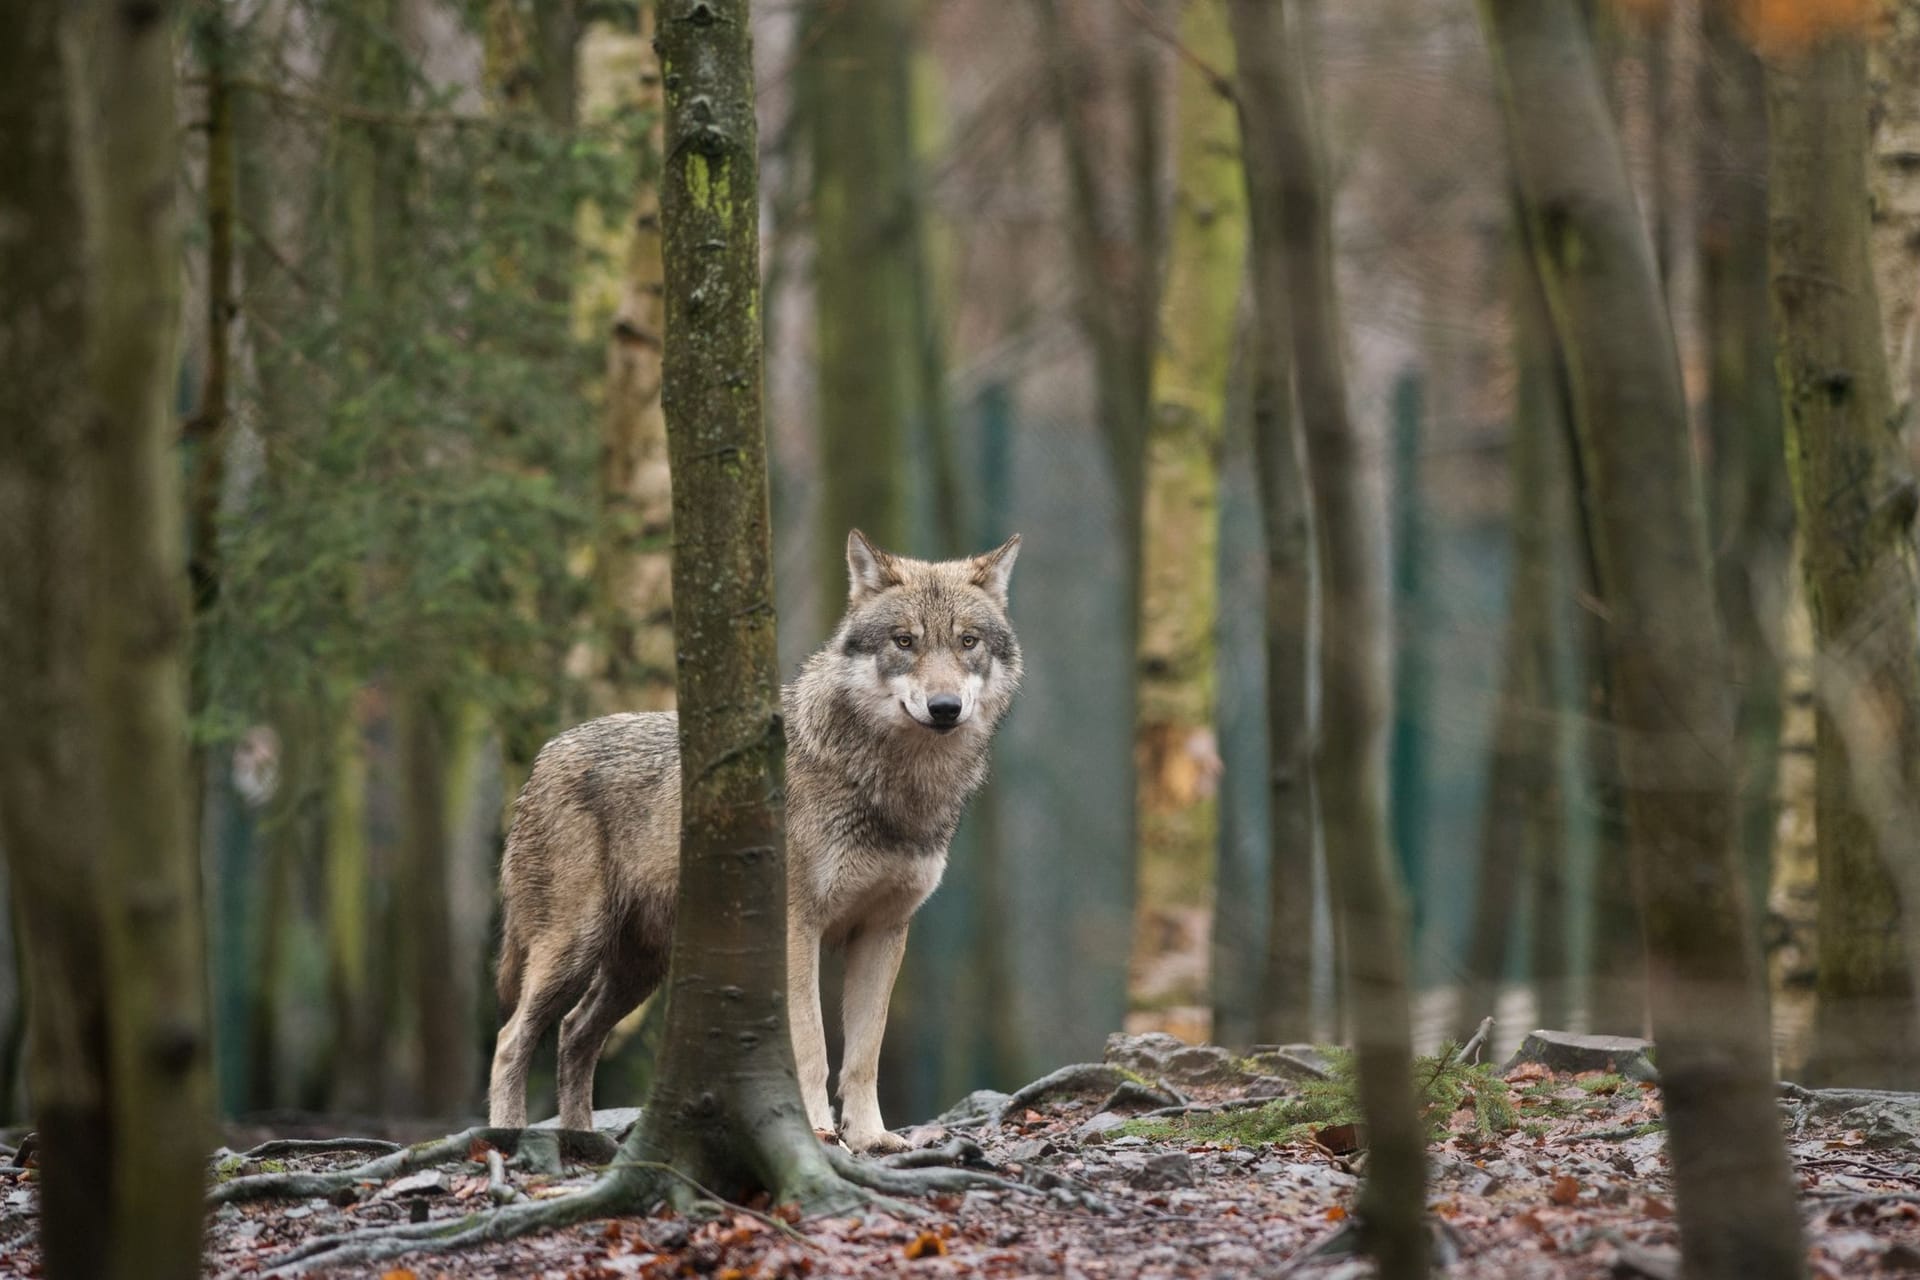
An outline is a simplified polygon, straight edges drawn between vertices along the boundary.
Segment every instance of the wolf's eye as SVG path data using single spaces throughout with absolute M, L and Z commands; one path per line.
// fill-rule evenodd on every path
M 970 650 L 976 647 L 979 642 L 979 637 L 971 634 L 961 636 L 961 643 L 963 648 Z
M 911 634 L 904 633 L 893 636 L 894 641 L 898 647 L 904 650 L 908 650 L 912 648 L 914 643 L 914 638 Z

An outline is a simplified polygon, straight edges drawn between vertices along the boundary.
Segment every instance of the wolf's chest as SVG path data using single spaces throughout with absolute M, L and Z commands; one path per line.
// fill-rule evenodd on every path
M 896 850 L 853 847 L 828 848 L 808 866 L 792 868 L 792 872 L 803 875 L 828 942 L 834 942 L 861 928 L 903 924 L 939 884 L 946 862 L 945 851 L 904 855 Z

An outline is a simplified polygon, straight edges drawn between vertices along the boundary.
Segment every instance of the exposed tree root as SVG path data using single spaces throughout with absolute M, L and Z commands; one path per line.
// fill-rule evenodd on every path
M 1056 1094 L 1065 1093 L 1107 1093 L 1117 1089 L 1124 1083 L 1136 1083 L 1131 1073 L 1108 1063 L 1081 1063 L 1062 1067 L 1024 1086 L 1008 1098 L 995 1118 L 994 1123 L 1004 1123 L 1006 1117 Z
M 664 1197 L 656 1193 L 649 1200 L 644 1183 L 637 1186 L 631 1179 L 609 1176 L 578 1192 L 553 1199 L 523 1203 L 458 1219 L 366 1229 L 316 1238 L 282 1256 L 267 1276 L 295 1275 L 314 1269 L 375 1265 L 412 1253 L 445 1254 L 484 1244 L 505 1241 L 541 1231 L 557 1229 L 616 1213 L 644 1210 Z
M 551 1134 L 559 1156 L 582 1163 L 605 1164 L 613 1158 L 616 1148 L 605 1135 L 585 1131 L 504 1129 L 478 1126 L 444 1138 L 397 1150 L 349 1169 L 314 1172 L 269 1173 L 235 1178 L 210 1188 L 208 1199 L 211 1206 L 259 1199 L 328 1197 L 363 1184 L 381 1183 L 418 1170 L 468 1159 L 476 1141 L 510 1154 L 545 1145 L 546 1135 Z
M 909 1169 L 935 1167 L 970 1168 L 995 1172 L 995 1167 L 987 1160 L 981 1147 L 971 1139 L 955 1136 L 941 1146 L 915 1149 L 882 1157 L 877 1163 L 892 1169 Z
M 843 1180 L 886 1195 L 924 1196 L 939 1193 L 960 1193 L 972 1190 L 989 1190 L 1033 1193 L 1037 1190 L 992 1174 L 960 1167 L 901 1167 L 862 1161 L 843 1151 L 833 1148 L 823 1148 L 830 1163 Z
M 404 1149 L 403 1144 L 378 1139 L 358 1137 L 340 1137 L 320 1139 L 272 1139 L 238 1154 L 245 1160 L 259 1160 L 286 1155 L 307 1155 L 341 1153 L 390 1154 Z
M 1148 1106 L 1156 1108 L 1179 1107 L 1187 1105 L 1190 1100 L 1183 1094 L 1165 1085 L 1150 1086 L 1129 1080 L 1118 1085 L 1099 1107 L 1099 1111 L 1109 1111 L 1128 1106 Z

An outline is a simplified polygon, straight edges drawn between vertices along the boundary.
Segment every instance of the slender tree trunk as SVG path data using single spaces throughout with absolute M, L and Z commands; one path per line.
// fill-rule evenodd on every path
M 1767 273 L 1767 141 L 1764 73 L 1759 59 L 1738 37 L 1733 17 L 1716 4 L 1703 8 L 1704 48 L 1699 96 L 1703 118 L 1699 134 L 1700 221 L 1697 242 L 1702 274 L 1702 321 L 1709 353 L 1706 431 L 1714 463 L 1713 505 L 1716 595 L 1729 644 L 1739 699 L 1736 719 L 1741 849 L 1750 900 L 1761 918 L 1766 913 L 1776 825 L 1784 673 L 1780 660 L 1793 532 L 1793 500 L 1786 473 Z
M 1524 263 L 1514 283 L 1518 386 L 1509 451 L 1510 521 L 1513 541 L 1506 636 L 1481 837 L 1480 861 L 1464 985 L 1454 1025 L 1463 1042 L 1482 1018 L 1495 1015 L 1499 992 L 1512 954 L 1513 926 L 1528 871 L 1557 865 L 1558 849 L 1542 847 L 1563 837 L 1558 822 L 1561 768 L 1553 692 L 1555 537 L 1565 515 L 1552 509 L 1555 471 L 1565 438 L 1545 327 L 1547 319 L 1531 267 Z M 1535 940 L 1564 938 L 1564 921 L 1537 910 L 1533 924 Z M 1548 874 L 1534 875 L 1537 908 L 1558 901 Z M 1562 1025 L 1539 1012 L 1540 1026 Z
M 1250 234 L 1249 274 L 1255 300 L 1254 339 L 1251 345 L 1253 434 L 1267 557 L 1265 596 L 1270 839 L 1266 947 L 1257 1026 L 1260 1040 L 1280 1044 L 1310 1037 L 1315 843 L 1311 707 L 1314 544 L 1301 438 L 1294 412 L 1291 327 L 1287 313 L 1287 227 L 1283 182 L 1273 122 L 1286 107 L 1288 70 L 1264 0 L 1230 0 L 1229 13 L 1237 54 L 1237 93 Z
M 1585 508 L 1598 561 L 1611 699 L 1637 882 L 1643 897 L 1652 1005 L 1687 1275 L 1704 1278 L 1799 1276 L 1804 1256 L 1774 1098 L 1764 989 L 1736 854 L 1737 824 L 1729 760 L 1733 726 L 1724 688 L 1725 658 L 1710 594 L 1705 535 L 1679 363 L 1647 233 L 1640 219 L 1588 43 L 1571 0 L 1482 0 L 1534 260 L 1559 342 L 1584 463 Z
M 27 934 L 32 1093 L 43 1147 L 40 1236 L 49 1276 L 198 1276 L 204 1163 L 211 1139 L 211 1079 L 196 857 L 188 828 L 184 653 L 188 611 L 170 411 L 180 252 L 172 217 L 178 155 L 171 16 L 165 8 L 27 4 L 0 58 L 0 138 L 7 140 L 0 197 L 0 284 L 15 304 L 0 323 L 0 395 L 7 435 L 0 457 L 0 539 L 13 569 L 0 580 L 7 744 L 0 748 L 0 834 Z
M 1911 413 L 1920 389 L 1920 0 L 1893 0 L 1888 6 L 1888 26 L 1869 46 L 1869 84 L 1872 95 L 1872 155 L 1873 260 L 1896 410 Z
M 669 550 L 671 503 L 665 424 L 660 402 L 664 307 L 659 208 L 661 133 L 658 125 L 649 130 L 642 158 L 620 295 L 608 345 L 606 406 L 603 418 L 595 582 L 605 651 L 600 703 L 604 711 L 669 709 L 673 704 L 673 653 Z M 641 5 L 640 30 L 635 45 L 637 90 L 623 108 L 659 118 L 661 77 L 651 45 L 660 0 Z
M 1916 622 L 1915 479 L 1897 436 L 1870 255 L 1866 51 L 1861 39 L 1842 34 L 1773 60 L 1767 71 L 1768 122 L 1772 131 L 1770 204 L 1774 310 L 1779 338 L 1788 461 L 1800 523 L 1803 567 L 1816 636 L 1816 831 L 1819 865 L 1818 1031 L 1809 1075 L 1828 1081 L 1910 1088 L 1920 1081 L 1920 1032 L 1914 1005 L 1911 913 L 1902 913 L 1895 876 L 1920 864 L 1920 831 L 1884 821 L 1870 794 L 1883 759 L 1894 760 L 1905 796 L 1920 793 L 1920 629 Z M 1871 753 L 1857 760 L 1854 740 L 1864 731 Z
M 658 45 L 666 90 L 668 157 L 661 183 L 667 311 L 665 394 L 671 456 L 681 741 L 682 860 L 670 976 L 666 1046 L 641 1122 L 622 1150 L 623 1163 L 664 1162 L 723 1194 L 759 1186 L 779 1200 L 816 1199 L 838 1185 L 799 1099 L 786 1007 L 786 903 L 782 787 L 784 749 L 774 615 L 759 323 L 757 149 L 746 0 L 698 0 L 667 8 Z M 646 1183 L 649 1171 L 631 1168 L 627 1181 Z
M 1366 475 L 1366 448 L 1349 413 L 1333 274 L 1330 201 L 1316 142 L 1302 65 L 1286 15 L 1273 6 L 1237 4 L 1236 27 L 1244 57 L 1261 57 L 1264 76 L 1242 76 L 1242 117 L 1248 154 L 1263 153 L 1278 192 L 1285 295 L 1257 297 L 1259 308 L 1283 307 L 1298 395 L 1318 541 L 1325 643 L 1319 647 L 1318 671 L 1323 697 L 1322 732 L 1314 763 L 1329 856 L 1348 926 L 1349 1002 L 1356 1030 L 1360 1097 L 1370 1131 L 1369 1177 L 1360 1202 L 1366 1243 L 1387 1278 L 1425 1275 L 1429 1249 L 1424 1218 L 1425 1141 L 1413 1097 L 1406 969 L 1405 911 L 1393 872 L 1386 813 L 1387 619 L 1384 530 L 1378 491 Z
M 1158 907 L 1200 905 L 1205 901 L 1216 825 L 1215 793 L 1220 762 L 1213 727 L 1220 454 L 1234 318 L 1246 253 L 1245 195 L 1237 161 L 1238 135 L 1229 85 L 1215 85 L 1199 69 L 1183 62 L 1175 78 L 1175 185 L 1147 444 L 1135 748 L 1138 830 L 1137 946 L 1156 933 L 1149 924 Z M 1234 53 L 1221 0 L 1192 0 L 1181 13 L 1181 43 L 1211 66 L 1230 69 Z
M 884 546 L 905 546 L 909 542 L 907 444 L 919 379 L 919 327 L 914 298 L 919 275 L 909 58 L 914 7 L 906 0 L 869 0 L 858 5 L 812 0 L 801 35 L 803 88 L 811 145 L 819 386 L 817 420 L 822 449 L 818 579 L 823 619 L 837 617 L 848 529 L 859 527 Z
M 1409 937 L 1418 938 L 1422 920 L 1422 877 L 1429 824 L 1426 719 L 1430 712 L 1431 665 L 1428 636 L 1432 623 L 1427 611 L 1423 572 L 1430 548 L 1421 463 L 1425 377 L 1415 368 L 1395 377 L 1391 402 L 1391 471 L 1393 500 L 1390 513 L 1391 561 L 1391 706 L 1388 753 L 1390 843 L 1402 885 L 1409 891 Z
M 428 1115 L 456 1116 L 473 1095 L 472 1020 L 459 997 L 450 892 L 449 763 L 454 752 L 452 720 L 439 697 L 422 687 L 403 688 L 396 699 L 395 728 L 401 807 L 401 867 L 396 886 L 403 902 L 406 924 L 398 939 L 405 952 L 400 959 L 413 1006 L 414 1071 L 410 1094 Z

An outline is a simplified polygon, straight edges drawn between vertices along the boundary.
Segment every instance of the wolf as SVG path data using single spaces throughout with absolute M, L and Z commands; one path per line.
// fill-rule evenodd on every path
M 837 631 L 781 692 L 787 733 L 788 1003 L 798 1078 L 810 1121 L 820 1131 L 834 1131 L 818 977 L 821 946 L 845 947 L 840 1141 L 867 1153 L 905 1149 L 883 1122 L 877 1100 L 877 1066 L 889 1003 L 912 916 L 943 877 L 950 841 L 966 803 L 986 778 L 991 737 L 1021 684 L 1023 658 L 1008 616 L 1008 585 L 1021 541 L 1017 534 L 992 552 L 954 561 L 928 562 L 884 552 L 855 529 L 847 540 L 849 601 Z M 593 1072 L 608 1033 L 665 978 L 673 928 L 680 852 L 680 786 L 676 714 L 659 712 L 607 716 L 576 727 L 543 747 L 519 796 L 500 867 L 504 924 L 497 983 L 503 1015 L 489 1081 L 489 1118 L 494 1127 L 524 1126 L 526 1074 L 535 1044 L 560 1014 L 558 1069 L 559 1120 L 568 1129 L 590 1128 Z

